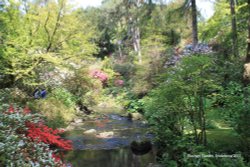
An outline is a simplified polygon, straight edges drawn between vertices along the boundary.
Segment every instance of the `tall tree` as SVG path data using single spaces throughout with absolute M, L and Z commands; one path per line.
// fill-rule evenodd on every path
M 6 7 L 2 15 L 4 24 L 6 24 L 5 28 L 0 29 L 0 34 L 4 34 L 4 40 L 0 46 L 1 59 L 0 66 L 0 73 L 11 76 L 14 83 L 15 82 L 21 79 L 21 82 L 30 84 L 34 77 L 38 69 L 43 68 L 46 63 L 54 66 L 60 66 L 63 64 L 71 62 L 78 63 L 87 56 L 91 55 L 97 51 L 94 43 L 90 42 L 93 37 L 88 24 L 82 20 L 78 12 L 69 9 L 65 0 L 55 1 L 54 0 L 48 1 L 19 1 L 10 1 L 5 3 Z
M 142 0 L 135 0 L 131 1 L 127 0 L 124 0 L 125 5 L 126 3 L 128 18 L 129 30 L 128 30 L 130 34 L 132 39 L 132 43 L 134 48 L 134 51 L 137 53 L 138 57 L 138 61 L 140 65 L 142 62 L 141 45 L 141 34 L 139 24 L 140 19 L 139 16 L 139 8 L 143 2 L 140 1 Z
M 233 51 L 233 55 L 236 57 L 238 57 L 238 42 L 237 27 L 237 22 L 236 18 L 235 5 L 236 5 L 235 0 L 230 0 L 230 4 L 231 18 L 232 34 Z
M 248 10 L 249 14 L 248 19 L 248 38 L 247 43 L 248 41 L 247 46 L 247 50 L 246 59 L 246 63 L 250 63 L 250 0 L 248 0 Z
M 240 134 L 243 142 L 242 143 L 244 149 L 243 151 L 243 155 L 246 159 L 246 161 L 250 162 L 250 156 L 249 158 L 250 150 L 250 131 L 249 129 L 250 125 L 249 121 L 250 117 L 250 112 L 249 108 L 250 104 L 250 94 L 249 90 L 250 82 L 250 0 L 247 0 L 247 4 L 248 20 L 248 30 L 247 49 L 246 57 L 244 67 L 243 83 L 245 87 L 244 92 L 244 108 L 240 115 L 238 122 L 238 131 Z
M 197 11 L 196 0 L 191 0 L 192 17 L 192 33 L 193 39 L 192 43 L 193 41 L 193 43 L 194 48 L 197 44 L 198 42 L 198 32 L 197 17 Z
M 197 9 L 196 0 L 185 0 L 183 4 L 179 9 L 178 11 L 177 9 L 178 13 L 181 9 L 181 13 L 186 14 L 188 10 L 189 11 L 191 10 L 192 27 L 192 43 L 194 48 L 197 45 L 198 41 L 198 28 L 197 13 Z
M 247 46 L 247 50 L 245 62 L 244 67 L 244 77 L 243 79 L 245 86 L 248 86 L 250 82 L 250 0 L 248 0 L 248 13 L 249 11 L 248 16 L 248 33 Z

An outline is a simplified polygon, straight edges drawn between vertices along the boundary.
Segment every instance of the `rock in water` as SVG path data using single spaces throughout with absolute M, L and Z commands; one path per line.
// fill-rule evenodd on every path
M 128 118 L 134 120 L 142 120 L 143 119 L 143 115 L 137 112 L 135 113 L 130 113 L 128 114 Z
M 147 154 L 150 150 L 151 152 L 152 146 L 152 145 L 150 141 L 146 140 L 147 141 L 140 141 L 142 142 L 134 141 L 130 144 L 130 145 L 132 152 L 137 155 L 142 155 Z
M 93 134 L 93 135 L 97 133 L 98 132 L 94 129 L 89 129 L 91 130 L 88 130 L 82 133 L 87 134 Z
M 67 126 L 65 130 L 68 131 L 70 131 L 74 129 L 75 127 L 72 125 L 68 125 L 70 126 Z
M 112 138 L 114 136 L 114 132 L 112 131 L 108 132 L 103 132 L 98 134 L 97 137 L 100 138 Z
M 83 122 L 83 120 L 78 118 L 76 118 L 75 117 L 74 122 L 78 124 Z

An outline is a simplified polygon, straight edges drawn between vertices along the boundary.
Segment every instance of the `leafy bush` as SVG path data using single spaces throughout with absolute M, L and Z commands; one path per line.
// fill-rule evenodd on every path
M 136 112 L 141 112 L 143 109 L 144 103 L 143 99 L 134 99 L 136 100 L 131 100 L 129 103 L 126 107 L 127 111 L 131 113 Z
M 90 76 L 89 71 L 89 70 L 85 68 L 82 68 L 75 71 L 74 75 L 64 81 L 64 86 L 73 96 L 72 100 L 77 103 L 81 103 L 87 106 L 92 106 L 96 104 L 99 99 L 102 95 L 102 90 L 103 84 L 100 79 L 96 79 Z
M 54 97 L 48 97 L 48 98 L 35 101 L 34 104 L 34 110 L 38 111 L 47 118 L 48 122 L 48 125 L 55 128 L 58 127 L 63 127 L 67 124 L 66 123 L 71 121 L 74 119 L 76 112 L 74 107 L 69 107 L 64 104 L 65 102 L 66 101 L 61 101 L 59 100 Z
M 24 104 L 28 97 L 28 95 L 24 92 L 21 90 L 17 88 L 7 88 L 3 89 L 0 89 L 0 103 L 4 103 L 8 104 L 16 102 L 14 103 L 17 103 Z
M 8 110 L 4 112 L 2 110 L 0 113 L 0 128 L 1 132 L 0 137 L 0 166 L 25 166 L 29 167 L 38 166 L 54 166 L 58 167 L 65 166 L 58 155 L 56 155 L 56 150 L 51 150 L 49 145 L 54 145 L 58 147 L 58 148 L 70 150 L 72 147 L 70 142 L 62 139 L 56 135 L 60 132 L 58 130 L 54 130 L 50 128 L 43 124 L 42 116 L 38 114 L 32 114 L 30 110 L 27 107 L 23 109 L 10 106 Z M 36 127 L 34 130 L 34 125 Z
M 56 99 L 62 102 L 65 106 L 70 107 L 75 107 L 76 103 L 76 99 L 77 101 L 76 97 L 73 96 L 69 91 L 64 88 L 57 88 L 53 90 L 51 94 L 53 94 L 50 96 L 52 96 Z
M 151 125 L 156 135 L 156 140 L 161 144 L 161 148 L 167 160 L 180 161 L 182 158 L 182 154 L 189 151 L 189 145 L 195 145 L 195 141 L 201 144 L 205 141 L 198 137 L 198 129 L 203 129 L 202 133 L 205 133 L 204 128 L 205 122 L 199 122 L 201 116 L 201 113 L 206 111 L 205 104 L 205 90 L 207 90 L 213 86 L 213 82 L 208 79 L 207 71 L 211 68 L 211 60 L 209 57 L 197 56 L 190 56 L 192 57 L 183 58 L 181 64 L 173 68 L 168 69 L 167 73 L 163 75 L 162 80 L 164 80 L 159 87 L 151 91 L 148 98 L 145 98 L 145 115 L 148 121 Z M 186 128 L 191 126 L 192 135 L 185 135 L 184 130 L 190 130 Z
M 135 72 L 135 68 L 133 64 L 129 63 L 122 63 L 118 64 L 115 64 L 113 68 L 115 72 L 118 72 L 119 73 L 126 78 L 128 78 Z
M 233 118 L 237 121 L 239 113 L 243 113 L 243 97 L 241 85 L 236 84 L 228 84 L 228 87 L 224 90 L 216 81 L 214 67 L 213 69 L 214 59 L 207 56 L 198 55 L 184 58 L 182 60 L 176 67 L 170 68 L 168 70 L 162 77 L 163 81 L 159 87 L 150 92 L 149 97 L 145 98 L 145 115 L 152 128 L 156 135 L 156 139 L 160 145 L 160 150 L 163 156 L 163 164 L 167 166 L 240 166 L 245 166 L 243 162 L 242 158 L 232 159 L 229 160 L 230 163 L 226 162 L 225 159 L 207 158 L 191 158 L 185 158 L 184 154 L 209 154 L 209 148 L 211 152 L 211 148 L 207 147 L 207 128 L 216 128 L 211 120 L 208 119 L 208 113 L 212 111 L 212 110 L 211 99 L 219 100 L 229 117 Z M 248 117 L 246 115 L 241 118 L 243 126 L 239 126 L 245 134 L 249 134 L 246 121 Z M 192 130 L 192 133 L 187 134 L 184 132 Z M 249 148 L 246 143 L 245 141 L 245 147 Z M 241 150 L 243 155 L 244 154 L 248 155 Z M 235 116 L 229 116 L 233 114 Z
M 81 68 L 74 71 L 74 75 L 73 75 L 69 77 L 64 80 L 64 88 L 68 90 L 70 92 L 75 96 L 80 97 L 85 94 L 93 88 L 95 89 L 99 89 L 102 87 L 102 83 L 99 81 L 95 82 L 97 81 L 93 79 L 92 78 L 89 74 L 89 73 L 88 69 L 84 68 Z
M 83 97 L 82 95 L 81 102 L 87 106 L 93 106 L 97 104 L 99 103 L 97 102 L 100 102 L 102 96 L 101 91 L 95 90 L 87 92 Z

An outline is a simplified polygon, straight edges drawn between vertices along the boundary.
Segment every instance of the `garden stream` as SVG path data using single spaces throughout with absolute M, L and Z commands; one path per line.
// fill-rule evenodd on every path
M 133 121 L 125 117 L 115 114 L 106 114 L 105 117 L 98 119 L 94 121 L 84 121 L 79 124 L 74 130 L 69 131 L 65 133 L 65 137 L 73 142 L 73 151 L 67 152 L 65 156 L 66 161 L 70 163 L 74 167 L 151 167 L 155 162 L 155 157 L 156 157 L 154 148 L 146 154 L 140 155 L 133 153 L 130 147 L 131 142 L 133 141 L 152 140 L 153 136 L 147 132 L 148 128 L 146 124 L 142 121 Z

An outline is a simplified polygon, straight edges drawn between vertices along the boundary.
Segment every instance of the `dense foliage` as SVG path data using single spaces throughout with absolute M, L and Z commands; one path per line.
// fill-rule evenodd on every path
M 221 106 L 213 106 L 216 105 L 221 105 L 221 101 L 223 98 L 223 109 L 226 110 L 223 114 L 228 119 L 234 120 L 234 125 L 240 122 L 239 115 L 243 108 L 242 99 L 242 91 L 235 95 L 236 91 L 231 94 L 227 93 L 226 89 L 222 94 L 219 90 L 223 89 L 218 81 L 214 80 L 219 78 L 216 73 L 215 64 L 212 58 L 202 55 L 184 58 L 176 67 L 167 70 L 167 74 L 163 75 L 162 79 L 165 80 L 161 85 L 151 92 L 145 103 L 145 114 L 157 137 L 156 139 L 160 145 L 159 149 L 163 152 L 164 162 L 167 166 L 170 165 L 184 166 L 203 165 L 208 164 L 216 166 L 223 162 L 223 166 L 227 166 L 231 163 L 229 158 L 228 164 L 222 160 L 213 161 L 213 159 L 205 158 L 200 161 L 188 161 L 188 158 L 186 154 L 195 155 L 207 155 L 216 154 L 208 147 L 211 143 L 208 133 L 213 127 L 209 123 L 210 120 L 209 115 L 214 110 L 218 110 L 214 112 L 223 112 L 220 109 Z M 244 166 L 241 158 L 239 161 L 233 160 L 234 161 L 232 166 Z M 225 154 L 224 148 L 220 150 L 216 150 L 217 153 Z M 222 96 L 226 93 L 225 97 L 222 98 L 217 96 Z M 230 110 L 235 112 L 230 114 Z M 219 91 L 221 93 L 215 93 Z
M 214 0 L 214 15 L 208 19 L 203 18 L 196 0 L 175 0 L 166 2 L 147 0 L 105 0 L 100 7 L 91 7 L 83 9 L 75 8 L 66 0 L 1 0 L 0 5 L 0 128 L 2 133 L 0 137 L 0 166 L 26 166 L 63 166 L 62 160 L 58 159 L 54 147 L 67 150 L 73 149 L 70 142 L 62 139 L 59 135 L 60 131 L 50 128 L 64 128 L 72 122 L 84 121 L 87 114 L 94 118 L 97 112 L 122 112 L 126 114 L 139 113 L 144 116 L 155 136 L 155 142 L 158 147 L 157 157 L 160 163 L 165 166 L 176 166 L 185 167 L 202 166 L 243 167 L 249 165 L 250 135 L 249 125 L 250 113 L 250 87 L 250 2 L 246 0 Z M 233 158 L 218 157 L 214 155 L 238 155 Z M 203 157 L 193 158 L 194 155 L 210 155 L 213 157 Z M 22 108 L 5 105 L 14 104 Z M 40 95 L 44 90 L 46 96 Z

